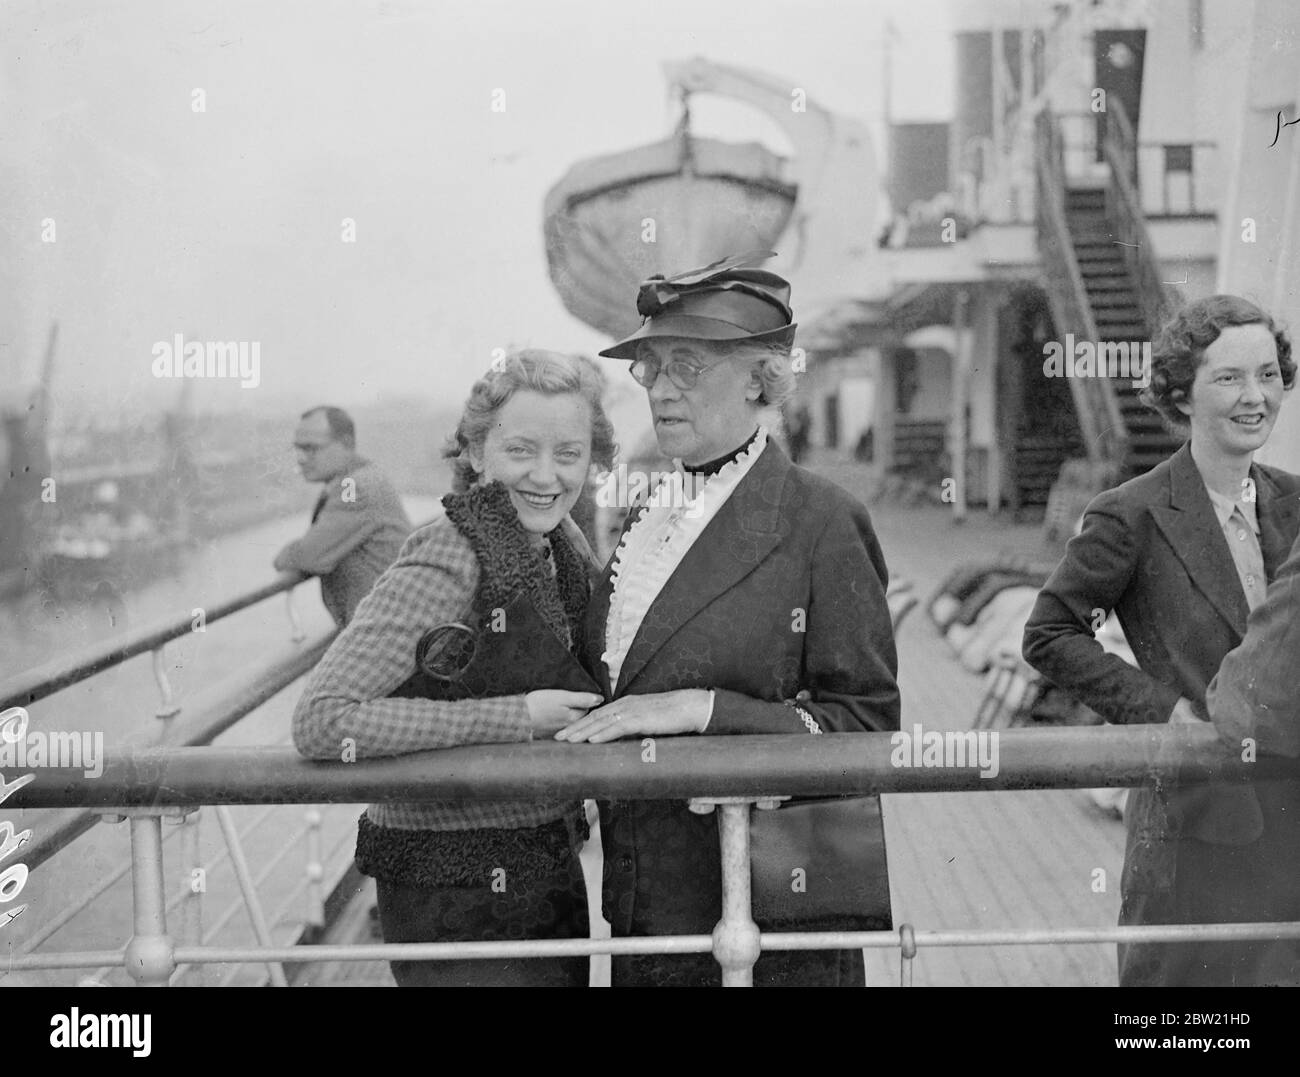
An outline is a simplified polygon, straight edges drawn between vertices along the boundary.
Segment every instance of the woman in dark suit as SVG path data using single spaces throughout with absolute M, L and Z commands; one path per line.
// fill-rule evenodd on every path
M 631 374 L 646 389 L 661 450 L 680 465 L 629 518 L 612 561 L 594 590 L 586 626 L 586 661 L 610 701 L 557 735 L 569 742 L 677 734 L 823 734 L 899 728 L 895 649 L 886 597 L 887 570 L 866 509 L 840 488 L 792 464 L 759 421 L 765 406 L 778 406 L 794 388 L 788 355 L 794 331 L 786 281 L 736 260 L 672 278 L 646 281 L 637 300 L 645 322 L 636 333 L 601 354 L 632 361 Z M 693 814 L 682 801 L 616 801 L 600 805 L 605 869 L 604 906 L 616 937 L 711 932 L 722 911 L 716 816 Z M 754 968 L 754 984 L 861 985 L 865 974 L 860 950 L 763 954 Z M 720 983 L 719 965 L 707 955 L 615 956 L 611 981 L 616 986 L 702 986 Z
M 1155 345 L 1147 401 L 1190 439 L 1170 460 L 1094 499 L 1058 567 L 1043 589 L 1024 632 L 1024 658 L 1049 679 L 1116 724 L 1204 721 L 1205 692 L 1226 654 L 1242 641 L 1248 615 L 1285 558 L 1300 526 L 1300 477 L 1252 462 L 1254 454 L 1265 442 L 1296 371 L 1289 340 L 1262 309 L 1238 297 L 1217 295 L 1186 306 L 1162 331 Z M 1135 791 L 1126 814 L 1128 837 L 1122 882 L 1121 925 L 1287 920 L 1296 865 L 1278 859 L 1289 846 L 1280 821 L 1300 810 L 1296 782 L 1217 783 L 1180 789 L 1167 782 Z M 1270 983 L 1294 977 L 1299 970 L 1279 968 L 1275 945 L 1257 941 L 1236 943 L 1138 944 L 1119 947 L 1120 985 L 1208 985 Z M 1092 636 L 1114 608 L 1140 668 L 1106 653 Z

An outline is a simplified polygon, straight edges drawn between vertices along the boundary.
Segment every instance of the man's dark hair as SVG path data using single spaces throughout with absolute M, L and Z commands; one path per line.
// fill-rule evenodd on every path
M 341 442 L 349 448 L 355 448 L 355 425 L 351 417 L 343 410 L 337 407 L 324 405 L 314 407 L 303 413 L 300 418 L 305 419 L 317 413 L 324 413 L 329 429 L 334 440 Z

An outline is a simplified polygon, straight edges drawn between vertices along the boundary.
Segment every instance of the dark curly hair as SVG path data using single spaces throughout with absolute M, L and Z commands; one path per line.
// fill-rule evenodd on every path
M 481 451 L 496 414 L 517 391 L 528 390 L 548 395 L 577 394 L 590 405 L 592 418 L 591 461 L 601 470 L 611 469 L 617 448 L 612 425 L 605 412 L 602 401 L 605 384 L 604 376 L 595 363 L 585 357 L 535 349 L 525 349 L 509 355 L 474 384 L 455 432 L 448 440 L 442 455 L 453 462 L 453 491 L 463 493 L 477 482 L 478 474 L 471 463 L 469 450 Z
M 1274 338 L 1284 388 L 1290 390 L 1295 382 L 1296 364 L 1291 357 L 1291 344 L 1286 334 L 1264 310 L 1250 301 L 1234 295 L 1218 294 L 1190 303 L 1182 308 L 1163 326 L 1154 342 L 1149 384 L 1141 393 L 1142 401 L 1157 412 L 1171 429 L 1185 434 L 1188 424 L 1187 418 L 1176 405 L 1188 402 L 1197 370 L 1204 360 L 1205 349 L 1217 339 L 1226 327 L 1259 324 L 1265 326 Z

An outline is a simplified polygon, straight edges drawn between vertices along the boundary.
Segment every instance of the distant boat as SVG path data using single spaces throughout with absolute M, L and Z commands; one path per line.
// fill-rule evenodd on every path
M 88 538 L 72 534 L 60 534 L 44 553 L 40 570 L 40 582 L 47 592 L 67 600 L 82 600 L 95 593 L 96 589 L 108 586 L 115 591 L 125 592 L 176 571 L 186 550 L 185 540 L 177 535 L 153 533 L 119 541 L 102 538 Z

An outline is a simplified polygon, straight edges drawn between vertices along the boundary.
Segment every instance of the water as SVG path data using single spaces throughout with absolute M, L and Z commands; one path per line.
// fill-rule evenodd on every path
M 8 677 L 89 645 L 109 640 L 134 628 L 166 618 L 197 619 L 197 612 L 274 578 L 271 560 L 280 547 L 306 530 L 306 512 L 210 540 L 190 550 L 170 572 L 164 566 L 148 584 L 123 594 L 105 585 L 79 599 L 57 599 L 34 592 L 0 605 L 0 675 Z M 159 697 L 146 654 L 29 707 L 33 729 L 92 729 L 102 731 L 110 744 L 151 734 Z M 285 598 L 279 596 L 193 632 L 166 645 L 166 670 L 178 700 L 257 659 L 290 639 L 290 627 Z M 332 625 L 319 600 L 319 584 L 311 579 L 295 590 L 293 601 L 303 628 L 312 635 Z M 406 499 L 407 512 L 417 521 L 430 516 L 434 499 L 419 497 Z

